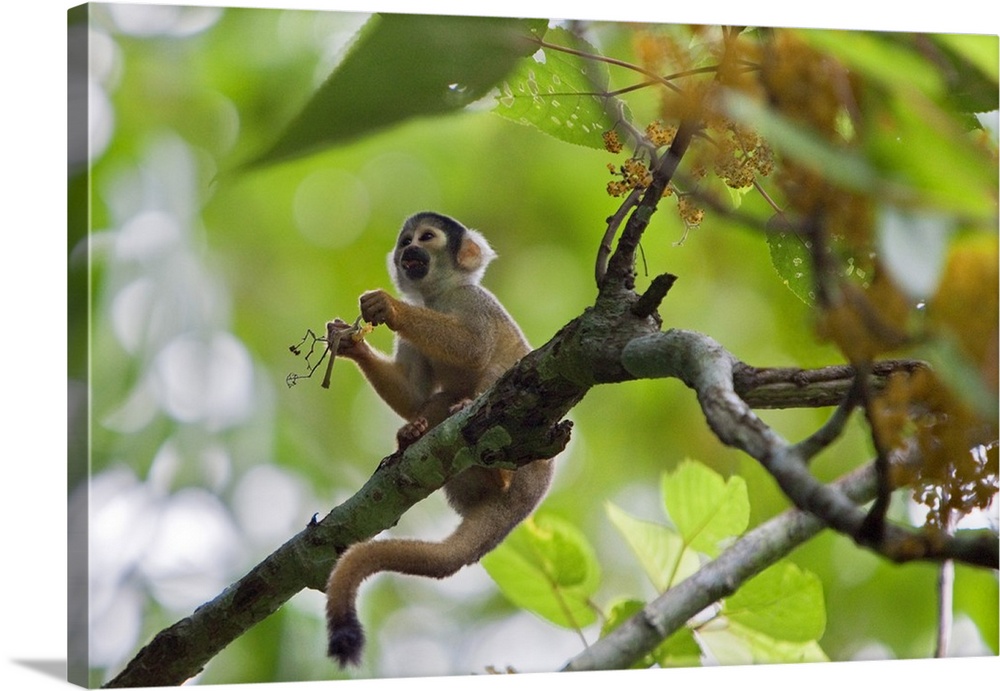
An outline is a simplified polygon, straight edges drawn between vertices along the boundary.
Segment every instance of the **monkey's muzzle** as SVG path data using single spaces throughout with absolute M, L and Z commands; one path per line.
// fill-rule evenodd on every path
M 399 266 L 409 280 L 418 280 L 424 278 L 427 274 L 429 270 L 430 260 L 430 255 L 424 248 L 416 246 L 409 246 L 404 249 L 399 260 Z

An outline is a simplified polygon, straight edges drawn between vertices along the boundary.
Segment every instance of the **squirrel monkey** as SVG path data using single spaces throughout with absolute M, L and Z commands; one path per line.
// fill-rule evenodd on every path
M 482 235 L 443 215 L 423 211 L 406 220 L 388 257 L 389 272 L 403 299 L 397 299 L 378 289 L 360 296 L 361 315 L 371 324 L 385 324 L 396 333 L 394 355 L 389 358 L 359 339 L 341 338 L 336 355 L 354 360 L 377 393 L 407 422 L 396 435 L 402 449 L 482 392 L 531 349 L 518 326 L 492 294 L 479 285 L 488 263 L 496 256 Z M 359 664 L 365 637 L 354 604 L 362 580 L 382 570 L 442 579 L 481 559 L 536 507 L 547 489 L 552 475 L 551 460 L 538 460 L 514 471 L 471 467 L 449 480 L 444 487 L 448 502 L 463 519 L 454 532 L 439 542 L 403 539 L 374 540 L 353 545 L 340 556 L 327 582 L 328 654 L 342 665 Z M 336 319 L 328 324 L 328 331 L 350 328 L 346 323 Z

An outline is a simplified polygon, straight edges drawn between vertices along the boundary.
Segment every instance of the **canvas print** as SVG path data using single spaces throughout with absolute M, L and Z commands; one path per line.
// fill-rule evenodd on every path
M 508 17 L 93 3 L 69 10 L 69 678 L 79 686 L 108 688 L 658 668 L 664 685 L 678 667 L 826 663 L 998 655 L 998 39 L 991 35 L 611 22 L 559 17 Z

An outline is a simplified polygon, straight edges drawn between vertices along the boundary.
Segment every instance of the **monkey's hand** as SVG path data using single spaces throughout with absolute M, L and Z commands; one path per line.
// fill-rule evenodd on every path
M 362 337 L 369 329 L 361 326 L 359 321 L 352 325 L 338 318 L 327 322 L 327 343 L 337 343 L 335 355 L 352 359 L 357 359 L 368 353 L 369 347 Z
M 398 319 L 401 303 L 383 290 L 375 290 L 363 293 L 359 300 L 362 317 L 368 322 L 374 325 L 385 324 L 393 331 L 397 330 Z

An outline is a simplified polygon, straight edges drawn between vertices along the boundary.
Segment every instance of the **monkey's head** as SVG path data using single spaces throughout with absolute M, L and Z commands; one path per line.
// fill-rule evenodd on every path
M 388 257 L 390 275 L 400 292 L 410 297 L 422 300 L 430 296 L 463 284 L 479 284 L 489 262 L 497 256 L 481 234 L 464 226 L 452 218 L 432 212 L 422 212 L 412 216 L 405 221 L 399 234 L 395 247 Z

